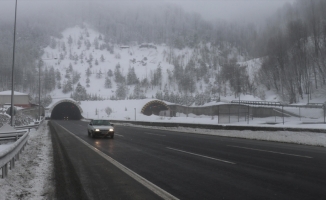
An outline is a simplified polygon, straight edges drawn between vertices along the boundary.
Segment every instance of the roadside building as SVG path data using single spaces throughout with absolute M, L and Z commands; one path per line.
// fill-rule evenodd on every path
M 14 91 L 14 106 L 26 108 L 30 108 L 31 106 L 30 102 L 29 101 L 29 95 L 24 93 Z M 11 90 L 7 90 L 9 91 L 4 91 L 0 92 L 0 105 L 11 105 Z

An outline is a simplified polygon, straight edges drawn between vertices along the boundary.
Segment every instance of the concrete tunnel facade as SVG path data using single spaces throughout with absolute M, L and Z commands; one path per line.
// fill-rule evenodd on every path
M 65 99 L 59 101 L 54 104 L 48 109 L 48 113 L 47 116 L 51 118 L 49 119 L 60 120 L 64 120 L 66 117 L 70 120 L 79 120 L 83 118 L 82 113 L 84 112 L 83 111 L 79 104 L 75 101 L 71 99 Z M 149 116 L 153 114 L 155 115 L 159 115 L 161 111 L 170 111 L 169 106 L 165 103 L 162 101 L 157 100 L 153 100 L 145 104 L 142 108 L 141 113 L 145 115 Z
M 49 111 L 50 113 L 50 118 L 56 120 L 64 120 L 67 116 L 69 120 L 79 120 L 83 118 L 82 115 L 83 111 L 81 107 L 79 106 L 77 102 L 76 102 L 72 100 L 67 99 L 59 101 L 52 106 L 51 107 Z
M 154 100 L 149 102 L 144 105 L 141 111 L 142 114 L 149 116 L 153 114 L 154 115 L 159 115 L 161 111 L 166 111 L 170 110 L 168 105 L 162 101 L 156 100 Z

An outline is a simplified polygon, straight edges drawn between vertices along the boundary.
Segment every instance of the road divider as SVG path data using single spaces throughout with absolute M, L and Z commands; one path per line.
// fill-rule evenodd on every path
M 242 130 L 263 131 L 284 131 L 303 132 L 301 131 L 311 132 L 326 133 L 326 129 L 318 128 L 305 128 L 283 127 L 273 127 L 273 125 L 269 126 L 263 125 L 265 126 L 239 125 L 226 125 L 202 124 L 188 123 L 166 122 L 156 122 L 136 121 L 132 121 L 114 120 L 110 120 L 113 124 L 117 123 L 122 124 L 126 123 L 128 124 L 145 126 L 152 127 L 179 127 L 204 129 L 223 130 Z

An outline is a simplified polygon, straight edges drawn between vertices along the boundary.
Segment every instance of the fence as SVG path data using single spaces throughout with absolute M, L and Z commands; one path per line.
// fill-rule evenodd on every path
M 258 123 L 269 123 L 267 124 L 285 123 L 291 120 L 294 121 L 301 121 L 301 123 L 325 123 L 325 112 L 323 108 L 323 104 L 295 105 L 282 105 L 277 102 L 256 102 L 246 101 L 244 105 L 242 101 L 234 101 L 233 103 L 199 107 L 189 107 L 177 105 L 169 105 L 170 111 L 168 116 L 175 117 L 179 116 L 175 113 L 182 113 L 187 115 L 191 113 L 197 115 L 201 115 L 212 116 L 218 116 L 218 123 L 221 124 L 244 122 L 248 124 L 253 120 Z
M 219 119 L 218 123 L 220 124 L 242 122 L 246 121 L 249 125 L 250 121 L 257 123 L 266 124 L 274 124 L 292 122 L 298 122 L 304 124 L 304 123 L 309 124 L 317 124 L 326 123 L 325 115 L 325 111 L 323 108 L 311 107 L 306 107 L 286 106 L 276 107 L 272 106 L 264 107 L 256 105 L 257 106 L 249 105 L 242 105 L 238 110 L 236 105 L 231 106 L 229 111 L 222 107 L 220 107 Z
M 249 106 L 239 105 L 228 105 L 226 106 L 220 106 L 218 110 L 218 123 L 221 124 L 239 122 L 249 122 L 251 116 L 252 119 L 252 110 Z

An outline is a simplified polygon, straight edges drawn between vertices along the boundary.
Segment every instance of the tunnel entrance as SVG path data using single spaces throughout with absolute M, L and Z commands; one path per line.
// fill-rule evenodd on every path
M 148 116 L 153 115 L 160 115 L 160 112 L 163 111 L 168 111 L 169 109 L 167 105 L 163 102 L 161 101 L 155 100 L 150 102 L 149 102 L 143 107 L 142 112 L 143 114 Z
M 51 119 L 60 120 L 68 119 L 71 120 L 80 120 L 82 117 L 81 112 L 78 106 L 75 104 L 71 102 L 62 102 L 58 104 L 52 109 L 51 115 Z

